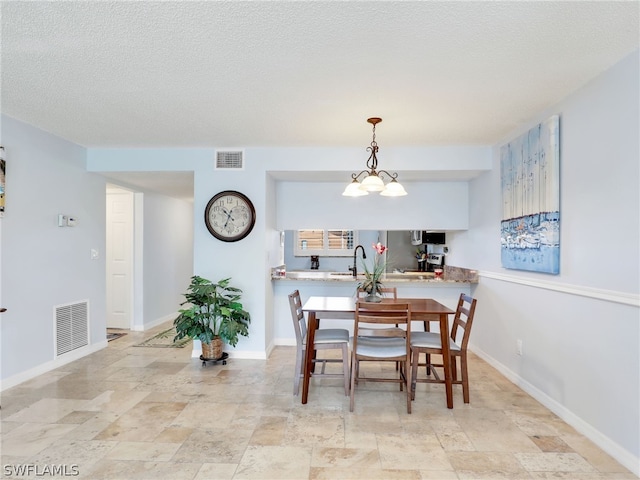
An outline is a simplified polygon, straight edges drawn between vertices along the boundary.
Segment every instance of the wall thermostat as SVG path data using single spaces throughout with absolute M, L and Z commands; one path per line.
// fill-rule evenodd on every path
M 58 227 L 71 227 L 76 226 L 77 222 L 77 219 L 68 215 L 60 214 L 58 214 Z

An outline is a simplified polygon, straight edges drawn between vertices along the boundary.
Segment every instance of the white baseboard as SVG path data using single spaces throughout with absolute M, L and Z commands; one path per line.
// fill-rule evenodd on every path
M 131 330 L 134 331 L 145 331 L 149 330 L 168 321 L 174 322 L 172 321 L 178 316 L 178 312 L 165 316 L 144 324 L 145 325 L 134 325 Z
M 266 352 L 266 357 L 269 358 L 275 347 L 275 345 L 273 342 L 267 347 Z
M 0 392 L 15 386 L 60 367 L 98 351 L 106 347 L 108 343 L 106 339 L 100 342 L 73 350 L 48 362 L 39 365 L 29 370 L 20 373 L 1 381 Z
M 525 380 L 476 346 L 470 345 L 470 350 L 497 370 L 509 380 L 561 418 L 564 421 L 590 440 L 637 476 L 640 476 L 640 457 L 637 457 L 588 423 L 561 404 Z

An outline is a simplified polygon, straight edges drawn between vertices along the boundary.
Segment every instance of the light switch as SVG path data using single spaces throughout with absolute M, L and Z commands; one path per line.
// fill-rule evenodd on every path
M 96 249 L 91 249 L 91 259 L 94 260 L 98 259 L 99 257 L 99 251 Z

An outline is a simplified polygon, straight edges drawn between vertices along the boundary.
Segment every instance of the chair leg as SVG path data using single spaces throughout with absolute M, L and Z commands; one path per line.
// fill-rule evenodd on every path
M 468 380 L 467 359 L 466 354 L 461 355 L 461 373 L 462 379 L 463 397 L 464 403 L 469 403 L 469 385 Z
M 296 397 L 299 393 L 299 389 L 301 377 L 303 374 L 303 364 L 304 350 L 298 346 L 296 353 L 295 373 L 294 378 L 294 382 L 293 393 Z
M 315 361 L 317 357 L 317 350 L 314 349 L 313 354 L 313 360 L 314 360 L 311 366 L 311 372 L 314 373 L 315 373 L 315 369 L 316 365 L 317 362 Z
M 407 356 L 407 361 L 403 362 L 405 366 L 404 368 L 405 372 L 405 378 L 404 376 L 405 383 L 407 402 L 407 413 L 411 415 L 411 410 L 412 406 L 411 405 L 413 397 L 411 389 L 412 383 L 410 360 L 411 360 L 411 356 L 409 353 Z
M 354 408 L 354 401 L 355 383 L 357 375 L 358 363 L 356 359 L 354 354 L 351 361 L 351 377 L 350 400 L 350 412 L 353 412 Z
M 399 371 L 400 363 L 401 362 L 395 362 L 395 367 L 396 371 Z M 395 326 L 397 329 L 399 325 L 397 324 Z
M 410 386 L 411 394 L 411 399 L 414 400 L 415 396 L 417 374 L 419 359 L 419 351 L 414 349 L 413 354 L 411 365 L 411 388 Z
M 451 357 L 451 364 L 452 380 L 455 382 L 459 381 L 458 380 L 457 367 L 457 357 L 453 355 Z
M 349 365 L 349 357 L 348 346 L 345 342 L 342 347 L 342 354 L 343 370 L 344 380 L 345 396 L 349 395 L 350 372 Z
M 431 373 L 431 365 L 430 367 L 431 362 L 430 358 L 430 354 L 426 353 L 425 356 L 426 370 L 426 374 L 428 377 Z M 423 322 L 424 326 L 424 331 L 426 332 L 430 332 L 430 322 L 426 321 Z

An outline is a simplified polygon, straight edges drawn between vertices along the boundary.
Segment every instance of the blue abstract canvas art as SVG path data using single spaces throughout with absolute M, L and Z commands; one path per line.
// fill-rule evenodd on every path
M 504 268 L 555 274 L 559 274 L 560 254 L 560 214 L 559 203 L 560 193 L 559 164 L 559 118 L 556 114 L 500 148 L 501 165 L 502 213 L 501 232 L 501 263 Z

